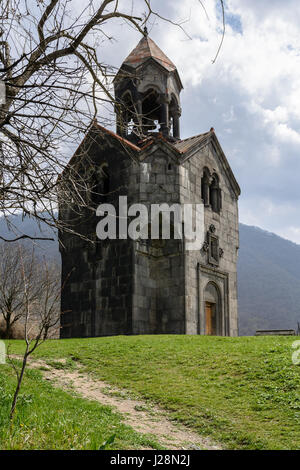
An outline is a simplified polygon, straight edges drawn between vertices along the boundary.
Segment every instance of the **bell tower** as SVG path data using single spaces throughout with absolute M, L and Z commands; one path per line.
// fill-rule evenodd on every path
M 148 35 L 147 28 L 145 28 L 143 37 L 135 48 L 123 62 L 114 80 L 115 100 L 115 110 L 117 117 L 117 134 L 129 140 L 137 141 L 159 131 L 170 141 L 176 141 L 180 139 L 180 117 L 181 113 L 180 100 L 180 93 L 183 87 L 176 67 Z
M 117 133 L 103 127 L 94 118 L 84 138 L 64 170 L 63 189 L 68 197 L 60 197 L 59 218 L 69 230 L 60 230 L 59 235 L 62 263 L 62 296 L 61 337 L 77 337 L 147 334 L 196 334 L 234 336 L 238 335 L 237 258 L 239 242 L 238 203 L 240 189 L 215 133 L 214 129 L 181 139 L 180 132 L 180 94 L 183 87 L 176 67 L 148 35 L 146 28 L 143 37 L 122 64 L 114 80 Z M 77 181 L 84 205 L 69 198 Z M 189 205 L 193 212 L 186 213 Z

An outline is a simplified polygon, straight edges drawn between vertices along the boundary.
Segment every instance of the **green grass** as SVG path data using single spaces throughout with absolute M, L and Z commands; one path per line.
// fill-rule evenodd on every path
M 297 338 L 285 337 L 251 337 L 231 338 L 196 336 L 152 336 L 114 337 L 49 341 L 36 351 L 35 357 L 43 357 L 50 361 L 65 358 L 69 361 L 80 361 L 86 371 L 111 384 L 128 389 L 133 394 L 159 404 L 170 412 L 173 418 L 186 424 L 203 435 L 210 436 L 232 449 L 300 449 L 300 367 L 292 364 L 291 356 L 293 351 L 290 344 Z M 15 341 L 13 345 L 13 353 L 21 353 L 23 343 Z
M 105 448 L 110 449 L 121 449 L 160 448 L 156 443 L 154 438 L 143 436 L 124 424 L 120 415 L 112 411 L 110 407 L 101 405 L 96 402 L 75 397 L 61 390 L 53 388 L 50 384 L 42 379 L 39 371 L 28 369 L 26 375 L 19 400 L 15 417 L 11 427 L 8 418 L 15 378 L 10 367 L 1 365 L 0 370 L 0 450 L 8 450 L 55 449 L 96 450 L 112 436 L 116 435 L 114 442 Z

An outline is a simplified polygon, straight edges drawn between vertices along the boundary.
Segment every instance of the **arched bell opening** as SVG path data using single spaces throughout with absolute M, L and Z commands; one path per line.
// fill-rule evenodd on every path
M 183 87 L 176 67 L 172 62 L 146 33 L 138 44 L 126 58 L 122 64 L 113 81 L 116 100 L 115 110 L 117 114 L 117 134 L 124 137 L 131 135 L 130 140 L 139 142 L 143 137 L 157 130 L 172 141 L 180 138 L 179 122 L 180 110 L 180 93 Z M 125 95 L 128 90 L 132 97 Z M 170 125 L 173 129 L 170 135 Z
M 152 131 L 159 130 L 162 122 L 162 106 L 160 102 L 160 97 L 158 92 L 152 88 L 151 88 L 144 93 L 143 92 L 142 101 L 142 124 L 143 134 L 147 134 L 147 133 Z
M 127 91 L 122 97 L 119 101 L 119 104 L 117 114 L 117 120 L 118 118 L 117 127 L 117 133 L 123 137 L 127 137 L 133 133 L 138 134 L 139 124 L 140 126 L 138 109 L 136 107 L 130 91 Z

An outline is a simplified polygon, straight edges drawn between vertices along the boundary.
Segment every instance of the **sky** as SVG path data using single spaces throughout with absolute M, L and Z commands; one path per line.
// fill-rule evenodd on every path
M 300 4 L 299 0 L 225 0 L 226 31 L 224 41 L 216 62 L 212 63 L 217 51 L 222 33 L 222 18 L 219 0 L 203 0 L 206 14 L 198 0 L 153 0 L 152 5 L 161 14 L 176 22 L 184 21 L 182 28 L 157 19 L 148 22 L 149 35 L 176 65 L 184 86 L 181 96 L 182 115 L 181 120 L 181 138 L 205 132 L 213 126 L 242 191 L 239 202 L 240 222 L 260 227 L 300 244 L 300 181 Z M 98 52 L 105 62 L 118 67 L 141 38 L 140 34 L 124 24 L 117 22 L 109 25 L 109 32 L 115 39 L 99 45 Z M 143 4 L 143 0 L 137 0 L 134 4 Z

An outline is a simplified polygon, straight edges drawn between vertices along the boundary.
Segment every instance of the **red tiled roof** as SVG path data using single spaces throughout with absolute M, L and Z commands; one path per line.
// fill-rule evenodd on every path
M 137 151 L 140 151 L 140 147 L 137 146 L 131 142 L 115 133 L 114 132 L 107 129 L 102 126 L 95 121 L 94 120 L 94 125 L 95 125 L 102 131 L 114 137 L 126 145 Z
M 129 147 L 133 150 L 139 152 L 144 150 L 148 147 L 157 142 L 158 140 L 166 142 L 169 146 L 174 148 L 179 154 L 183 154 L 187 152 L 193 146 L 205 141 L 206 137 L 215 130 L 212 129 L 208 132 L 175 142 L 170 141 L 164 137 L 162 133 L 153 134 L 141 140 L 136 144 L 134 144 L 125 138 L 120 136 L 114 132 L 105 128 L 98 123 L 96 119 L 94 119 L 91 125 L 89 130 L 68 164 L 69 165 L 75 156 L 85 140 L 88 136 L 90 131 L 93 127 L 98 129 L 102 132 L 111 136 L 119 141 L 124 145 Z
M 172 144 L 179 152 L 183 154 L 184 153 L 189 150 L 193 146 L 198 144 L 205 140 L 213 130 L 211 130 L 211 131 L 181 140 Z
M 123 64 L 125 64 L 135 68 L 137 67 L 148 59 L 151 58 L 155 59 L 157 62 L 169 71 L 173 71 L 176 70 L 176 66 L 172 62 L 164 53 L 155 43 L 154 41 L 147 36 L 144 36 L 133 50 L 124 61 Z
M 136 151 L 141 151 L 140 147 L 139 147 L 135 145 L 131 142 L 115 133 L 105 128 L 99 124 L 98 123 L 96 119 L 93 119 L 90 126 L 83 139 L 79 145 L 71 158 L 66 166 L 62 172 L 63 173 L 71 164 L 79 153 L 80 150 L 85 141 L 88 139 L 93 128 L 97 128 L 104 133 L 110 135 L 118 140 L 123 144 L 126 145 L 132 149 Z

